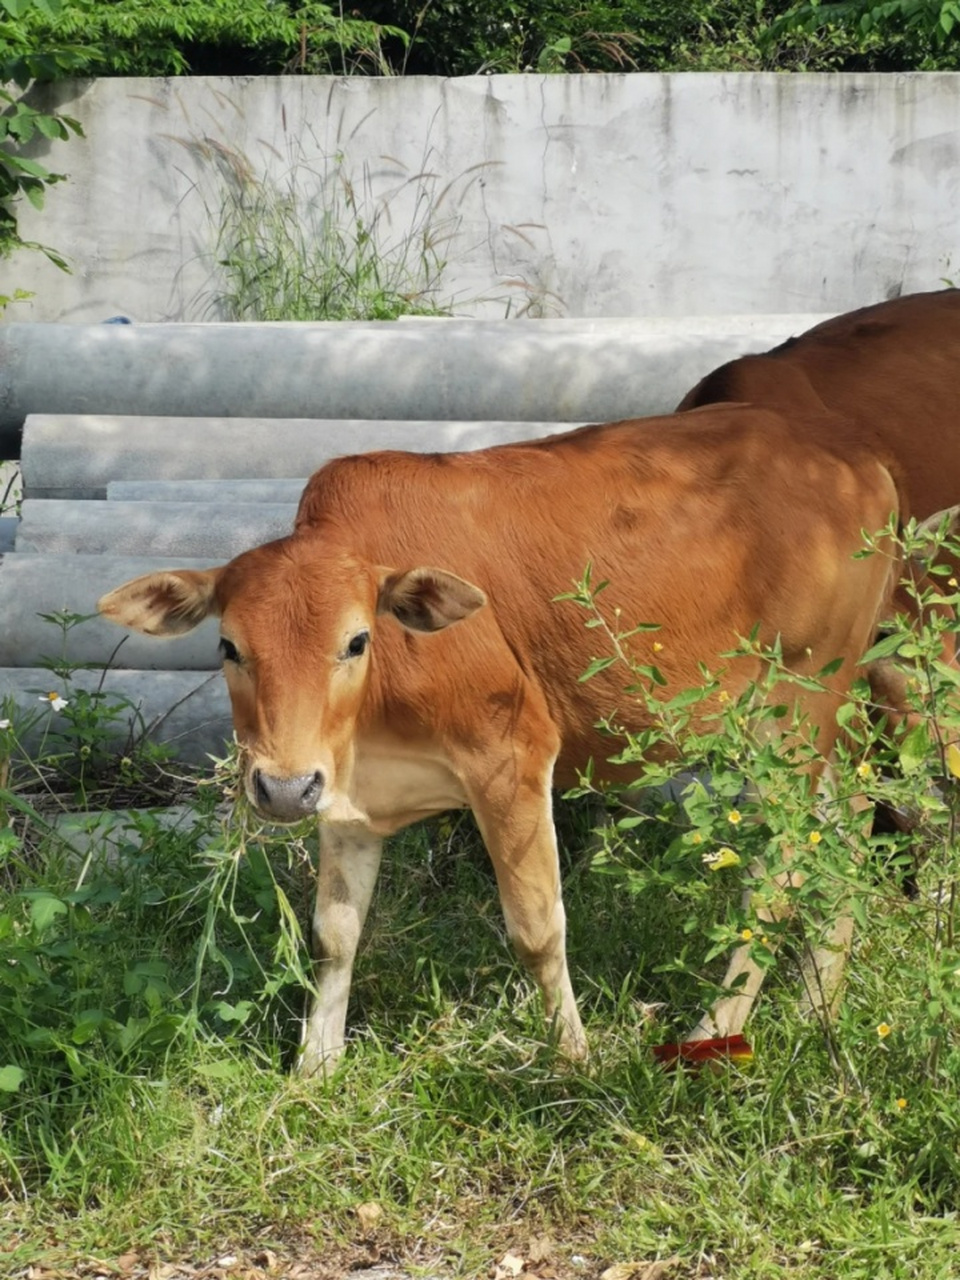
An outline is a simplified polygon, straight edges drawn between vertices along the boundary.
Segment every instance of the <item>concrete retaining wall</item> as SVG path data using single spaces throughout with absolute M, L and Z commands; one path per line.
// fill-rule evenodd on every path
M 960 76 L 953 73 L 898 75 L 694 74 L 361 79 L 298 77 L 115 79 L 60 84 L 34 96 L 80 119 L 87 137 L 37 145 L 37 158 L 71 178 L 51 191 L 41 214 L 22 206 L 22 234 L 56 246 L 74 265 L 67 277 L 36 254 L 13 261 L 10 282 L 35 293 L 15 310 L 23 319 L 101 321 L 120 312 L 140 321 L 225 318 L 217 236 L 224 199 L 262 180 L 302 193 L 301 224 L 332 212 L 351 235 L 342 192 L 350 182 L 366 227 L 374 226 L 384 255 L 408 241 L 414 276 L 425 234 L 446 262 L 430 297 L 466 315 L 669 315 L 842 311 L 906 291 L 931 289 L 956 272 L 960 243 L 955 215 L 960 199 Z

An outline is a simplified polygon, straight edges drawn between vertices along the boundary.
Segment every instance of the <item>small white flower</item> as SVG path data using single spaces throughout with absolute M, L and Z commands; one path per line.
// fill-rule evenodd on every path
M 0 719 L 0 730 L 5 730 L 9 728 L 12 722 L 8 719 Z
M 63 697 L 55 691 L 40 695 L 39 700 L 42 702 L 48 702 L 54 712 L 59 712 L 64 708 L 69 705 L 68 700 Z

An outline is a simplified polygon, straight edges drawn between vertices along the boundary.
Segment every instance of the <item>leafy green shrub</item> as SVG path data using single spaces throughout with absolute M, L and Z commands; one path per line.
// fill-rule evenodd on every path
M 786 13 L 772 24 L 767 38 L 771 43 L 789 37 L 791 33 L 801 32 L 818 37 L 827 31 L 877 48 L 896 47 L 902 54 L 901 66 L 919 70 L 955 69 L 960 61 L 960 5 L 954 0 L 851 0 L 827 1 L 811 0 L 792 5 Z
M 861 678 L 837 716 L 842 731 L 832 780 L 821 794 L 812 794 L 808 772 L 818 756 L 808 730 L 783 700 L 784 686 L 817 693 L 838 667 L 833 663 L 811 679 L 785 669 L 778 649 L 763 650 L 751 636 L 726 657 L 762 659 L 766 675 L 733 701 L 723 688 L 722 673 L 704 669 L 700 688 L 670 691 L 656 665 L 633 665 L 627 652 L 630 633 L 618 630 L 602 598 L 609 584 L 592 585 L 588 574 L 569 597 L 587 610 L 611 652 L 596 660 L 584 678 L 617 662 L 623 666 L 630 694 L 646 701 L 655 723 L 640 735 L 609 727 L 625 745 L 614 759 L 643 767 L 641 785 L 670 788 L 673 799 L 621 815 L 596 865 L 621 879 L 630 894 L 666 893 L 689 906 L 686 929 L 690 942 L 665 966 L 696 977 L 706 1006 L 720 996 L 714 962 L 745 944 L 762 970 L 778 965 L 777 945 L 790 939 L 834 1064 L 843 1079 L 857 1085 L 872 1042 L 882 1040 L 890 1079 L 941 1084 L 960 1081 L 960 747 L 960 668 L 944 659 L 945 641 L 955 648 L 960 592 L 949 563 L 928 563 L 942 546 L 959 555 L 942 530 L 931 548 L 912 526 L 903 534 L 906 556 L 927 559 L 928 577 L 911 589 L 922 626 L 918 633 L 904 617 L 863 658 L 864 663 L 894 659 L 907 673 L 908 716 L 893 726 L 874 704 L 869 679 Z M 832 925 L 847 912 L 857 924 L 865 951 L 879 931 L 899 952 L 900 987 L 884 1009 L 845 1013 L 836 1027 L 828 1015 L 831 993 L 818 992 L 810 961 L 817 948 L 833 946 Z M 874 835 L 856 803 L 865 796 L 910 819 L 901 829 Z M 717 922 L 704 926 L 704 907 L 727 876 L 747 883 L 747 895 L 738 902 L 721 893 Z M 876 538 L 866 554 L 884 554 Z M 651 828 L 667 834 L 651 842 Z

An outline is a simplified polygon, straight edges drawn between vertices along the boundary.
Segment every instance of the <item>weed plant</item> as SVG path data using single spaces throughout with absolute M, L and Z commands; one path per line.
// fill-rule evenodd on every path
M 247 156 L 208 137 L 183 142 L 217 179 L 217 195 L 208 201 L 208 215 L 216 230 L 214 251 L 218 280 L 208 305 L 219 320 L 238 321 L 392 320 L 404 315 L 447 315 L 451 305 L 441 294 L 447 249 L 461 226 L 455 202 L 476 175 L 472 171 L 448 182 L 425 168 L 412 174 L 390 159 L 375 174 L 367 163 L 356 173 L 344 153 L 307 155 L 307 143 L 291 149 L 287 170 L 279 177 L 268 171 L 258 172 Z
M 308 968 L 301 924 L 308 913 L 312 832 L 273 832 L 220 810 L 238 786 L 229 760 L 198 788 L 194 806 L 176 826 L 149 809 L 121 821 L 117 838 L 74 848 L 37 804 L 22 800 L 36 762 L 15 759 L 16 724 L 7 725 L 6 824 L 0 834 L 0 1189 L 0 1267 L 65 1266 L 79 1258 L 204 1259 L 256 1250 L 358 1262 L 398 1258 L 425 1274 L 480 1276 L 503 1254 L 546 1254 L 555 1276 L 596 1275 L 608 1264 L 673 1259 L 665 1275 L 761 1278 L 947 1277 L 956 1273 L 960 1122 L 958 1044 L 956 671 L 941 661 L 943 630 L 955 627 L 937 602 L 956 599 L 956 584 L 935 565 L 917 606 L 928 617 L 920 634 L 900 623 L 875 651 L 909 667 L 917 720 L 895 732 L 874 723 L 865 684 L 842 712 L 846 745 L 833 794 L 815 802 L 806 783 L 804 734 L 778 754 L 763 727 L 772 712 L 760 686 L 696 726 L 692 714 L 719 677 L 705 670 L 702 688 L 674 695 L 651 668 L 624 670 L 637 695 L 656 697 L 663 735 L 679 749 L 687 772 L 663 795 L 620 809 L 596 852 L 595 793 L 560 810 L 571 960 L 594 1057 L 578 1068 L 557 1057 L 534 994 L 508 953 L 493 877 L 469 817 L 427 822 L 395 839 L 383 872 L 354 977 L 349 1053 L 331 1081 L 291 1077 Z M 689 1029 L 746 929 L 770 975 L 749 1026 L 753 1062 L 695 1074 L 661 1070 L 651 1047 Z M 839 898 L 851 901 L 859 925 L 843 1006 L 829 1027 L 800 1011 L 795 968 Z M 740 904 L 740 879 L 751 863 L 779 869 L 787 842 L 794 848 L 793 923 L 779 932 Z M 629 642 L 605 601 L 616 589 L 583 581 L 574 593 L 597 628 L 599 661 L 629 661 Z M 868 838 L 847 804 L 863 788 L 916 815 L 913 832 Z M 653 740 L 634 738 L 610 748 L 648 756 Z M 667 781 L 668 765 L 654 765 L 647 781 Z M 901 892 L 908 862 L 914 897 Z M 774 651 L 770 679 L 784 678 Z

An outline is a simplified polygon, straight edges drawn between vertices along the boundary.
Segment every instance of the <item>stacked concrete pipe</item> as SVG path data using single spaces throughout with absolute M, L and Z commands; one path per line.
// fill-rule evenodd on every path
M 33 737 L 58 724 L 45 693 L 101 687 L 130 705 L 122 720 L 177 745 L 181 758 L 192 762 L 220 752 L 230 731 L 228 706 L 217 666 L 215 625 L 173 641 L 129 636 L 92 617 L 61 634 L 42 614 L 90 615 L 100 594 L 129 577 L 155 568 L 214 564 L 289 530 L 304 477 L 333 456 L 385 447 L 427 451 L 466 449 L 550 434 L 577 423 L 667 413 L 704 373 L 741 353 L 767 349 L 826 317 L 790 316 L 519 321 L 407 320 L 394 323 L 235 325 L 8 325 L 0 327 L 0 453 L 21 459 L 24 501 L 13 549 L 0 560 L 0 695 L 37 718 Z M 66 685 L 44 662 L 81 668 Z M 128 728 L 117 730 L 121 749 Z

